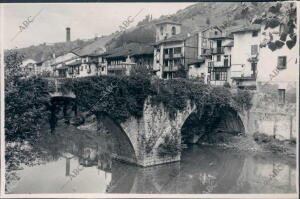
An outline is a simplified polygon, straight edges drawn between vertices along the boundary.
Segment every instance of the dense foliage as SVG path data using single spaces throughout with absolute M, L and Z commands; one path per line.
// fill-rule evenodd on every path
M 176 111 L 183 111 L 189 101 L 196 106 L 200 115 L 204 107 L 212 107 L 211 110 L 224 107 L 231 107 L 236 110 L 244 109 L 248 110 L 251 106 L 251 94 L 247 91 L 239 91 L 236 93 L 231 92 L 230 88 L 220 87 L 212 87 L 201 82 L 198 82 L 185 79 L 177 79 L 167 80 L 155 79 L 151 80 L 144 75 L 140 74 L 134 74 L 136 75 L 119 77 L 115 76 L 88 77 L 84 78 L 67 80 L 65 84 L 65 89 L 70 89 L 75 93 L 79 105 L 82 111 L 89 111 L 93 113 L 102 112 L 108 114 L 113 118 L 119 121 L 124 121 L 131 116 L 134 116 L 138 118 L 142 116 L 144 102 L 147 97 L 151 96 L 150 101 L 152 105 L 156 105 L 162 103 L 173 119 L 176 115 Z
M 49 111 L 48 110 L 48 106 L 50 103 L 50 98 L 48 92 L 48 86 L 47 81 L 37 77 L 27 78 L 23 78 L 21 73 L 20 66 L 22 62 L 22 57 L 18 53 L 14 52 L 9 52 L 5 59 L 6 68 L 5 69 L 5 133 L 5 137 L 7 141 L 20 141 L 27 139 L 36 138 L 39 134 L 39 130 L 44 123 L 48 118 Z
M 77 98 L 77 101 L 82 111 L 88 111 L 94 113 L 101 112 L 105 112 L 118 121 L 123 121 L 130 117 L 130 116 L 141 117 L 143 109 L 144 101 L 147 96 L 151 94 L 151 89 L 150 80 L 143 78 L 143 76 L 136 75 L 134 76 L 126 76 L 120 77 L 112 76 L 90 77 L 83 78 L 70 80 L 66 83 L 66 87 L 74 92 Z

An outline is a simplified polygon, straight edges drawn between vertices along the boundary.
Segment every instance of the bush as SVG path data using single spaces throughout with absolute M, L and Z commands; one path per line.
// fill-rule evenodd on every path
M 50 114 L 49 108 L 50 104 L 50 97 L 48 93 L 51 88 L 47 81 L 38 77 L 24 78 L 20 69 L 20 66 L 24 57 L 15 52 L 7 52 L 5 59 L 5 102 L 5 139 L 9 142 L 29 140 L 36 139 L 40 134 L 41 126 L 47 122 Z
M 48 93 L 48 86 L 47 81 L 39 78 L 34 77 L 32 78 L 24 79 L 20 79 L 17 81 L 15 81 L 13 85 L 8 81 L 6 81 L 5 94 L 6 101 L 5 106 L 5 137 L 7 141 L 14 141 L 28 139 L 34 139 L 39 136 L 42 125 L 47 122 L 50 115 L 49 107 L 50 105 L 50 97 Z
M 273 139 L 274 138 L 270 136 L 263 133 L 259 133 L 257 132 L 253 134 L 253 137 L 256 142 L 260 144 L 261 143 L 268 143 L 272 141 Z
M 171 135 L 167 135 L 164 137 L 164 141 L 163 143 L 159 145 L 158 150 L 158 155 L 161 157 L 166 157 L 166 156 L 170 157 L 174 157 L 179 154 L 181 150 L 181 146 L 179 140 L 179 138 L 174 134 L 176 134 L 174 130 L 174 133 L 171 133 Z
M 222 85 L 226 88 L 231 88 L 230 84 L 227 82 L 226 82 Z

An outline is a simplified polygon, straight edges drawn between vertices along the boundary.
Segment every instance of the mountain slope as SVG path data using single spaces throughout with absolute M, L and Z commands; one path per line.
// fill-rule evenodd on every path
M 155 24 L 163 20 L 168 19 L 182 23 L 182 32 L 190 32 L 198 30 L 207 25 L 217 25 L 225 27 L 223 28 L 244 24 L 246 20 L 249 20 L 256 15 L 260 15 L 268 10 L 270 6 L 276 4 L 276 2 L 249 2 L 245 3 L 233 2 L 200 2 L 178 11 L 172 15 L 164 15 L 157 19 L 152 19 L 151 15 L 146 16 L 142 21 L 140 21 L 136 27 L 127 30 L 123 32 L 118 31 L 107 36 L 97 39 L 103 39 L 102 46 L 109 50 L 131 43 L 140 43 L 147 44 L 155 42 Z M 53 45 L 42 44 L 37 46 L 31 46 L 27 48 L 17 49 L 20 53 L 24 54 L 25 58 L 32 58 L 38 61 L 44 60 L 52 56 L 53 52 L 58 55 L 72 50 L 76 48 L 81 48 L 95 42 L 94 38 L 86 41 L 80 40 L 69 42 L 56 43 Z M 242 12 L 247 8 L 247 14 Z

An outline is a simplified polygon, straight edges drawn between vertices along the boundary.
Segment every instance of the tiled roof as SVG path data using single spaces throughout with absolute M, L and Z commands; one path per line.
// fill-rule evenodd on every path
M 190 65 L 198 63 L 204 63 L 205 61 L 205 59 L 203 58 L 199 58 L 201 59 L 197 59 L 187 64 Z
M 80 65 L 82 62 L 79 60 L 75 60 L 77 61 L 73 62 L 67 64 L 65 64 L 69 66 L 73 66 Z
M 252 31 L 256 31 L 260 30 L 261 26 L 257 24 L 250 24 L 252 25 L 247 25 L 246 27 L 246 25 L 236 28 L 233 29 L 229 32 L 233 33 L 244 32 Z
M 177 34 L 167 39 L 156 42 L 154 45 L 158 45 L 162 43 L 171 42 L 179 41 L 183 41 L 188 37 L 188 33 L 181 33 Z
M 169 23 L 170 24 L 181 25 L 181 23 L 176 22 L 169 20 L 163 20 L 163 21 L 156 23 L 156 25 Z
M 230 47 L 234 46 L 234 41 L 230 41 L 227 43 L 221 45 L 224 47 Z
M 103 37 L 96 40 L 92 43 L 87 45 L 80 48 L 75 48 L 77 49 L 72 50 L 72 52 L 79 56 L 85 56 L 96 53 L 102 53 L 106 51 L 105 46 L 107 42 L 111 40 L 111 37 L 109 36 L 105 36 L 107 37 Z
M 131 43 L 126 45 L 125 45 L 121 47 L 108 51 L 107 54 L 110 54 L 106 57 L 108 58 L 119 57 L 127 57 L 128 55 L 132 56 L 137 55 L 149 54 L 153 54 L 153 47 L 149 45 L 142 44 L 136 43 Z

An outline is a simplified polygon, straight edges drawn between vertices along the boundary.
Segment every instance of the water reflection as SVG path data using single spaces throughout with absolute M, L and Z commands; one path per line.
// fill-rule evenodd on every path
M 210 147 L 191 146 L 182 153 L 182 161 L 174 163 L 143 168 L 112 160 L 111 155 L 113 151 L 113 141 L 109 135 L 96 132 L 79 131 L 74 127 L 58 127 L 55 134 L 41 139 L 33 148 L 39 153 L 33 158 L 24 158 L 17 167 L 21 170 L 11 169 L 7 174 L 8 183 L 7 188 L 7 193 L 192 193 L 289 193 L 296 192 L 296 169 L 295 160 L 291 160 L 269 154 L 254 154 L 244 153 Z

